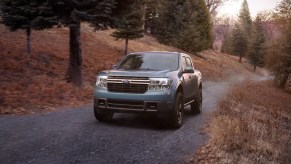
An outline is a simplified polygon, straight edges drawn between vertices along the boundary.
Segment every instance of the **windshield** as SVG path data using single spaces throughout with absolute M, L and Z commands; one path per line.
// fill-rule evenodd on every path
M 132 54 L 127 56 L 121 63 L 118 68 L 121 69 L 141 70 L 177 70 L 178 68 L 179 59 L 179 55 L 172 53 L 147 53 L 143 54 Z

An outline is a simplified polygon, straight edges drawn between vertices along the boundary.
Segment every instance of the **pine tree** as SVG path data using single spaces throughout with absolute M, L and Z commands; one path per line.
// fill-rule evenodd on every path
M 44 0 L 16 0 L 18 1 L 12 0 L 1 0 L 0 3 L 2 23 L 9 27 L 11 31 L 16 31 L 14 30 L 22 29 L 26 31 L 27 40 L 26 49 L 26 53 L 29 54 L 31 53 L 31 46 L 30 41 L 31 31 L 34 30 L 42 30 L 47 28 L 51 28 L 53 26 L 57 24 L 57 20 L 52 11 L 50 7 L 46 5 L 46 1 Z
M 224 38 L 221 46 L 221 52 L 231 54 L 232 52 L 232 35 L 229 31 Z
M 247 35 L 249 35 L 251 31 L 252 20 L 250 14 L 249 8 L 248 5 L 247 0 L 244 0 L 241 7 L 239 15 L 239 22 L 241 26 L 243 31 L 246 32 Z
M 155 35 L 156 28 L 157 24 L 158 12 L 159 0 L 144 0 L 145 16 L 144 15 L 145 19 L 144 26 L 145 33 L 149 33 L 148 32 L 153 35 Z
M 199 51 L 209 48 L 212 44 L 211 28 L 210 17 L 208 10 L 204 1 L 202 0 L 193 0 L 191 1 L 186 1 L 184 5 L 183 6 L 182 11 L 180 18 L 182 28 L 177 38 L 179 47 L 184 50 L 195 54 Z
M 251 36 L 249 42 L 250 43 L 248 47 L 248 57 L 251 63 L 254 67 L 254 71 L 256 71 L 257 66 L 258 66 L 262 67 L 264 64 L 265 44 L 265 36 L 262 21 L 259 15 L 257 15 L 251 31 Z
M 204 0 L 195 0 L 183 1 L 179 0 L 173 1 L 168 1 L 164 0 L 162 4 L 159 14 L 158 22 L 157 31 L 156 35 L 158 40 L 163 43 L 171 45 L 176 46 L 186 51 L 195 53 L 202 50 L 212 47 L 212 36 L 211 29 L 212 27 L 209 13 L 206 5 Z
M 125 56 L 128 52 L 128 44 L 129 40 L 131 40 L 143 37 L 143 31 L 144 33 L 143 24 L 144 23 L 142 19 L 143 14 L 141 9 L 142 5 L 142 4 L 140 1 L 136 0 L 131 0 L 131 5 L 127 6 L 127 9 L 123 11 L 125 12 L 119 20 L 117 30 L 113 32 L 112 36 L 118 40 L 119 39 L 124 39 L 125 41 L 125 47 L 124 54 Z
M 251 27 L 252 22 L 250 14 L 248 5 L 247 0 L 244 0 L 243 2 L 240 10 L 238 23 L 232 33 L 233 47 L 233 53 L 240 56 L 239 59 L 240 64 L 242 60 L 242 57 L 246 54 L 248 47 L 249 44 L 247 38 L 249 38 L 250 37 Z M 243 40 L 240 40 L 241 39 Z
M 66 78 L 68 82 L 72 82 L 75 86 L 82 86 L 82 63 L 81 42 L 80 38 L 81 32 L 81 22 L 89 22 L 95 30 L 100 30 L 107 29 L 108 26 L 112 25 L 113 21 L 111 16 L 112 10 L 115 6 L 114 0 L 47 0 L 49 5 L 53 8 L 54 14 L 57 15 L 59 22 L 63 25 L 69 27 L 70 31 L 70 59 L 68 69 L 66 74 Z
M 232 32 L 232 52 L 234 55 L 238 55 L 239 56 L 239 60 L 240 64 L 242 62 L 242 58 L 243 56 L 247 51 L 247 39 L 244 33 L 241 29 L 239 25 L 237 24 L 236 23 L 235 27 Z
M 181 32 L 179 31 L 183 29 L 182 28 L 181 22 L 179 16 L 181 15 L 182 9 L 184 2 L 179 0 L 172 0 L 170 1 L 166 0 L 162 0 L 161 3 L 159 10 L 159 16 L 157 20 L 157 24 L 156 33 L 155 35 L 160 43 L 162 43 L 175 46 L 177 45 L 177 32 Z

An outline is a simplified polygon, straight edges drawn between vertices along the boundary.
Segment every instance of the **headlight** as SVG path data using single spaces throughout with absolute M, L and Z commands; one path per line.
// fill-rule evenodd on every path
M 96 86 L 99 87 L 103 88 L 107 88 L 107 76 L 97 76 Z
M 170 79 L 166 78 L 149 78 L 150 82 L 148 89 L 150 91 L 156 91 L 165 90 L 169 89 L 172 81 Z

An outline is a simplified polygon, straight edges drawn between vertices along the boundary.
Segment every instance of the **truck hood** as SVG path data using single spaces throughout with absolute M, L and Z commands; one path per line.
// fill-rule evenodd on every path
M 160 71 L 152 70 L 125 70 L 119 69 L 121 70 L 110 70 L 101 72 L 101 74 L 104 74 L 108 76 L 123 76 L 140 77 L 153 77 L 151 78 L 160 77 L 165 77 L 166 74 L 172 71 L 168 70 L 164 70 Z

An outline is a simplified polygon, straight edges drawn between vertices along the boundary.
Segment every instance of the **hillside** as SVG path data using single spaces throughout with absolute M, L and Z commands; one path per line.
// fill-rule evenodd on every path
M 249 81 L 231 89 L 226 96 L 223 97 L 218 105 L 216 110 L 210 120 L 206 129 L 207 133 L 210 137 L 209 142 L 199 149 L 191 160 L 191 163 L 290 163 L 291 159 L 290 155 L 291 151 L 291 130 L 291 115 L 290 111 L 291 107 L 291 100 L 290 91 L 286 90 L 284 92 L 273 85 L 271 81 Z
M 37 113 L 49 111 L 62 107 L 80 106 L 91 102 L 96 75 L 101 69 L 108 69 L 111 65 L 115 64 L 123 57 L 122 55 L 124 44 L 122 40 L 117 41 L 111 36 L 112 30 L 95 32 L 87 25 L 83 23 L 81 37 L 82 43 L 83 65 L 83 73 L 84 87 L 75 89 L 72 85 L 65 82 L 64 78 L 68 63 L 69 51 L 69 32 L 67 28 L 57 28 L 49 30 L 37 31 L 32 31 L 32 53 L 29 57 L 25 52 L 25 35 L 24 31 L 11 32 L 4 26 L 0 25 L 0 38 L 1 66 L 0 71 L 1 75 L 0 82 L 0 88 L 1 92 L 0 97 L 0 114 L 14 114 Z M 193 56 L 193 60 L 196 68 L 201 70 L 204 80 L 220 80 L 232 74 L 240 74 L 253 75 L 251 68 L 248 64 L 238 64 L 238 58 L 210 50 L 199 53 L 202 57 Z M 129 49 L 130 52 L 141 51 L 176 51 L 181 52 L 181 50 L 160 44 L 153 37 L 145 36 L 144 38 L 130 42 Z

